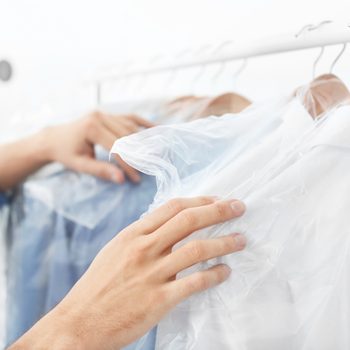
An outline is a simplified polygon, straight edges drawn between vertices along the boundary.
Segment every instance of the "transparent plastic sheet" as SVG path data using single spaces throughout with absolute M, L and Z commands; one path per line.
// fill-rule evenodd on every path
M 115 207 L 124 202 L 130 189 L 130 184 L 126 184 L 119 186 L 113 183 L 85 174 L 71 171 L 60 165 L 53 164 L 46 167 L 37 174 L 25 182 L 23 195 L 34 200 L 39 200 L 52 210 L 69 220 L 77 224 L 93 230 Z M 144 101 L 139 103 L 138 109 L 143 109 L 143 117 L 149 120 L 156 120 L 160 117 L 151 113 L 152 109 L 156 113 L 162 113 L 160 106 L 162 106 L 161 101 L 165 102 L 165 100 L 148 102 Z M 103 110 L 110 113 L 115 113 L 116 110 L 126 113 L 134 107 L 136 102 L 128 104 L 106 106 Z M 95 149 L 96 157 L 100 160 L 109 161 L 108 153 L 98 145 Z M 182 120 L 178 112 L 168 116 L 166 123 L 177 123 Z M 152 187 L 152 191 L 155 192 L 155 187 Z M 147 180 L 149 185 L 152 180 Z
M 121 185 L 101 180 L 85 174 L 79 174 L 69 170 L 58 164 L 54 164 L 44 168 L 25 182 L 21 188 L 15 193 L 11 202 L 10 224 L 7 231 L 8 241 L 8 267 L 6 344 L 10 345 L 23 334 L 46 313 L 52 309 L 66 294 L 86 270 L 100 249 L 121 230 L 139 218 L 152 201 L 156 190 L 154 178 L 142 175 L 142 182 L 138 185 L 127 182 Z M 144 348 L 136 344 L 128 349 L 149 349 L 149 343 L 155 338 L 150 334 L 143 342 Z M 108 153 L 96 146 L 97 159 L 108 161 Z M 110 105 L 109 110 L 116 107 Z
M 85 271 L 102 246 L 106 244 L 115 234 L 137 219 L 147 208 L 152 201 L 156 190 L 154 179 L 143 175 L 141 185 L 134 185 L 130 182 L 120 185 L 104 181 L 88 175 L 76 173 L 56 164 L 44 169 L 27 181 L 14 197 L 12 208 L 9 251 L 9 278 L 8 291 L 9 299 L 8 308 L 7 343 L 10 344 L 28 329 L 44 314 L 50 310 L 61 300 Z M 151 333 L 135 345 L 128 347 L 140 349 L 144 346 L 148 349 L 153 338 Z M 101 149 L 97 149 L 98 159 L 108 161 L 108 154 Z M 176 121 L 180 116 L 176 115 Z
M 8 273 L 7 334 L 6 339 L 7 345 L 11 344 L 60 301 L 86 270 L 100 249 L 121 230 L 139 218 L 153 200 L 156 189 L 155 181 L 153 177 L 143 175 L 141 183 L 137 185 L 127 182 L 122 185 L 104 181 L 85 174 L 80 174 L 70 171 L 59 165 L 55 164 L 45 168 L 24 183 L 14 196 L 11 206 L 11 223 L 8 233 L 9 240 Z M 137 342 L 126 348 L 129 350 L 154 349 L 155 331 L 152 331 Z M 96 151 L 98 159 L 108 161 L 108 153 L 97 147 Z
M 9 252 L 8 316 L 7 339 L 8 344 L 12 343 L 36 322 L 44 314 L 57 304 L 85 271 L 101 247 L 109 241 L 115 234 L 134 221 L 146 210 L 153 200 L 156 189 L 154 178 L 144 175 L 140 185 L 134 185 L 128 182 L 120 186 L 83 174 L 78 174 L 56 165 L 45 170 L 25 183 L 12 202 L 11 226 L 9 232 L 10 239 Z M 152 349 L 154 341 L 154 330 L 126 349 Z M 107 156 L 101 150 L 98 154 L 99 158 L 107 160 Z
M 262 114 L 252 108 L 235 117 L 213 118 L 184 125 L 157 128 L 117 141 L 113 150 L 132 166 L 146 173 L 157 176 L 158 191 L 153 208 L 174 197 L 202 195 L 218 195 L 224 198 L 241 198 L 247 205 L 247 213 L 240 219 L 197 232 L 180 244 L 192 239 L 218 236 L 232 232 L 243 232 L 250 241 L 246 250 L 193 267 L 179 274 L 178 278 L 220 262 L 227 264 L 234 270 L 229 280 L 212 290 L 194 296 L 177 307 L 158 326 L 157 349 L 168 350 L 184 349 L 189 350 L 241 350 L 302 349 L 309 350 L 350 349 L 350 310 L 349 295 L 349 228 L 347 214 L 350 203 L 350 180 L 345 175 L 350 171 L 350 107 L 333 108 L 314 121 L 309 113 L 302 104 L 310 88 L 304 87 L 281 114 L 266 111 Z M 269 128 L 265 128 L 267 120 L 271 121 Z M 243 133 L 254 134 L 251 139 Z
M 53 164 L 48 166 L 24 183 L 24 195 L 42 202 L 49 208 L 68 219 L 90 229 L 94 229 L 108 213 L 126 197 L 129 190 L 127 185 L 118 187 L 118 193 L 112 190 L 116 185 L 91 176 L 70 171 L 57 164 Z M 179 123 L 187 120 L 193 116 L 197 110 L 201 110 L 203 106 L 203 101 L 206 103 L 213 98 L 204 98 L 196 97 L 197 102 L 183 105 L 180 98 L 177 103 L 163 99 L 147 101 L 143 101 L 104 106 L 103 111 L 113 114 L 118 113 L 128 114 L 130 110 L 137 112 L 146 119 L 163 124 L 170 124 Z M 108 161 L 108 153 L 97 145 L 95 152 L 98 159 Z
M 117 153 L 136 169 L 146 174 L 156 177 L 158 191 L 154 202 L 156 206 L 174 195 L 179 187 L 185 192 L 192 189 L 196 178 L 212 177 L 208 169 L 215 168 L 216 172 L 226 165 L 228 158 L 231 162 L 259 142 L 263 136 L 268 134 L 282 123 L 281 116 L 288 107 L 286 97 L 253 106 L 238 114 L 230 114 L 220 117 L 210 117 L 189 123 L 185 123 L 168 126 L 159 126 L 128 137 L 123 138 L 117 141 L 112 149 L 112 153 Z M 232 122 L 232 126 L 227 127 L 227 124 Z
M 59 215 L 77 224 L 92 230 L 114 210 L 120 205 L 125 202 L 129 192 L 133 185 L 128 182 L 122 185 L 118 185 L 109 181 L 105 181 L 87 174 L 74 172 L 56 164 L 40 174 L 25 182 L 23 186 L 24 190 L 23 195 L 34 200 L 38 200 L 47 206 L 50 210 L 54 211 Z M 97 149 L 98 159 L 108 161 L 108 153 L 101 149 Z M 134 206 L 138 204 L 130 202 L 129 205 Z M 142 190 L 146 190 L 146 186 L 142 186 Z M 152 181 L 146 180 L 149 185 Z M 152 193 L 156 190 L 153 188 Z

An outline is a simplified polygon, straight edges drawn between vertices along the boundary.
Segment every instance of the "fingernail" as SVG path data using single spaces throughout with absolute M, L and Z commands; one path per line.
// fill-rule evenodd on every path
M 245 211 L 246 209 L 245 204 L 238 200 L 235 200 L 231 202 L 231 206 L 237 216 L 242 215 Z
M 232 270 L 228 265 L 224 264 L 222 264 L 222 266 L 224 274 L 223 279 L 226 280 L 230 275 L 232 271 Z
M 140 183 L 141 182 L 141 178 L 140 175 L 134 175 L 133 180 L 135 183 Z
M 121 173 L 113 171 L 111 171 L 111 173 L 110 177 L 111 181 L 119 184 L 122 184 L 124 181 L 125 180 L 123 175 Z
M 243 249 L 246 245 L 247 242 L 246 237 L 240 234 L 235 234 L 234 237 L 235 244 L 237 249 Z
M 223 267 L 227 272 L 229 275 L 232 271 L 232 270 L 229 266 L 224 264 Z

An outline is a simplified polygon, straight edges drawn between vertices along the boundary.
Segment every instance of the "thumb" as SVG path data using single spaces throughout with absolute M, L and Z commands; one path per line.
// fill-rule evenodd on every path
M 120 184 L 124 182 L 125 178 L 123 172 L 116 166 L 110 163 L 104 161 L 100 161 L 93 158 L 85 157 L 80 156 L 75 158 L 70 164 L 72 169 L 81 172 L 86 173 L 105 180 L 115 182 Z

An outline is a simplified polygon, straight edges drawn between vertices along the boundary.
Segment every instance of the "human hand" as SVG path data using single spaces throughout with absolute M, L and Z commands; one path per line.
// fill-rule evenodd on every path
M 144 127 L 148 128 L 153 126 L 153 124 L 135 115 L 119 116 L 115 116 L 107 115 L 101 112 L 93 112 L 87 116 L 73 122 L 48 128 L 42 131 L 41 133 L 45 140 L 47 156 L 49 161 L 56 161 L 75 171 L 87 173 L 104 179 L 120 183 L 125 181 L 124 172 L 131 181 L 136 182 L 140 182 L 140 176 L 137 171 L 124 162 L 118 155 L 116 159 L 120 168 L 113 164 L 95 159 L 94 145 L 100 145 L 109 151 L 116 139 L 137 132 Z
M 219 284 L 228 278 L 231 269 L 222 263 L 204 271 L 198 272 L 181 279 L 176 280 L 177 273 L 197 263 L 242 250 L 245 245 L 245 238 L 238 234 L 230 234 L 226 236 L 204 240 L 197 240 L 187 243 L 173 252 L 174 245 L 195 231 L 242 215 L 245 209 L 244 205 L 237 200 L 227 201 L 216 200 L 211 197 L 199 197 L 173 200 L 123 230 L 100 251 L 88 270 L 59 305 L 34 326 L 11 350 L 32 348 L 39 349 L 80 349 L 89 350 L 118 349 L 136 340 L 154 326 L 176 305 L 190 296 Z

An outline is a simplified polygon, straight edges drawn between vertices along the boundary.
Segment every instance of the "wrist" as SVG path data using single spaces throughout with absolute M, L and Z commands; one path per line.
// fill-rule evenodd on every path
M 42 165 L 44 165 L 53 161 L 54 161 L 54 157 L 55 149 L 52 134 L 52 128 L 48 127 L 40 131 L 33 136 L 32 144 L 33 146 L 32 151 L 32 156 L 36 162 L 38 162 Z
M 83 343 L 83 338 L 79 337 L 74 326 L 71 322 L 67 322 L 65 315 L 57 308 L 46 315 L 15 343 L 7 350 L 24 350 L 28 349 L 45 350 L 49 349 L 52 350 L 69 350 L 73 349 L 80 350 L 87 349 Z

